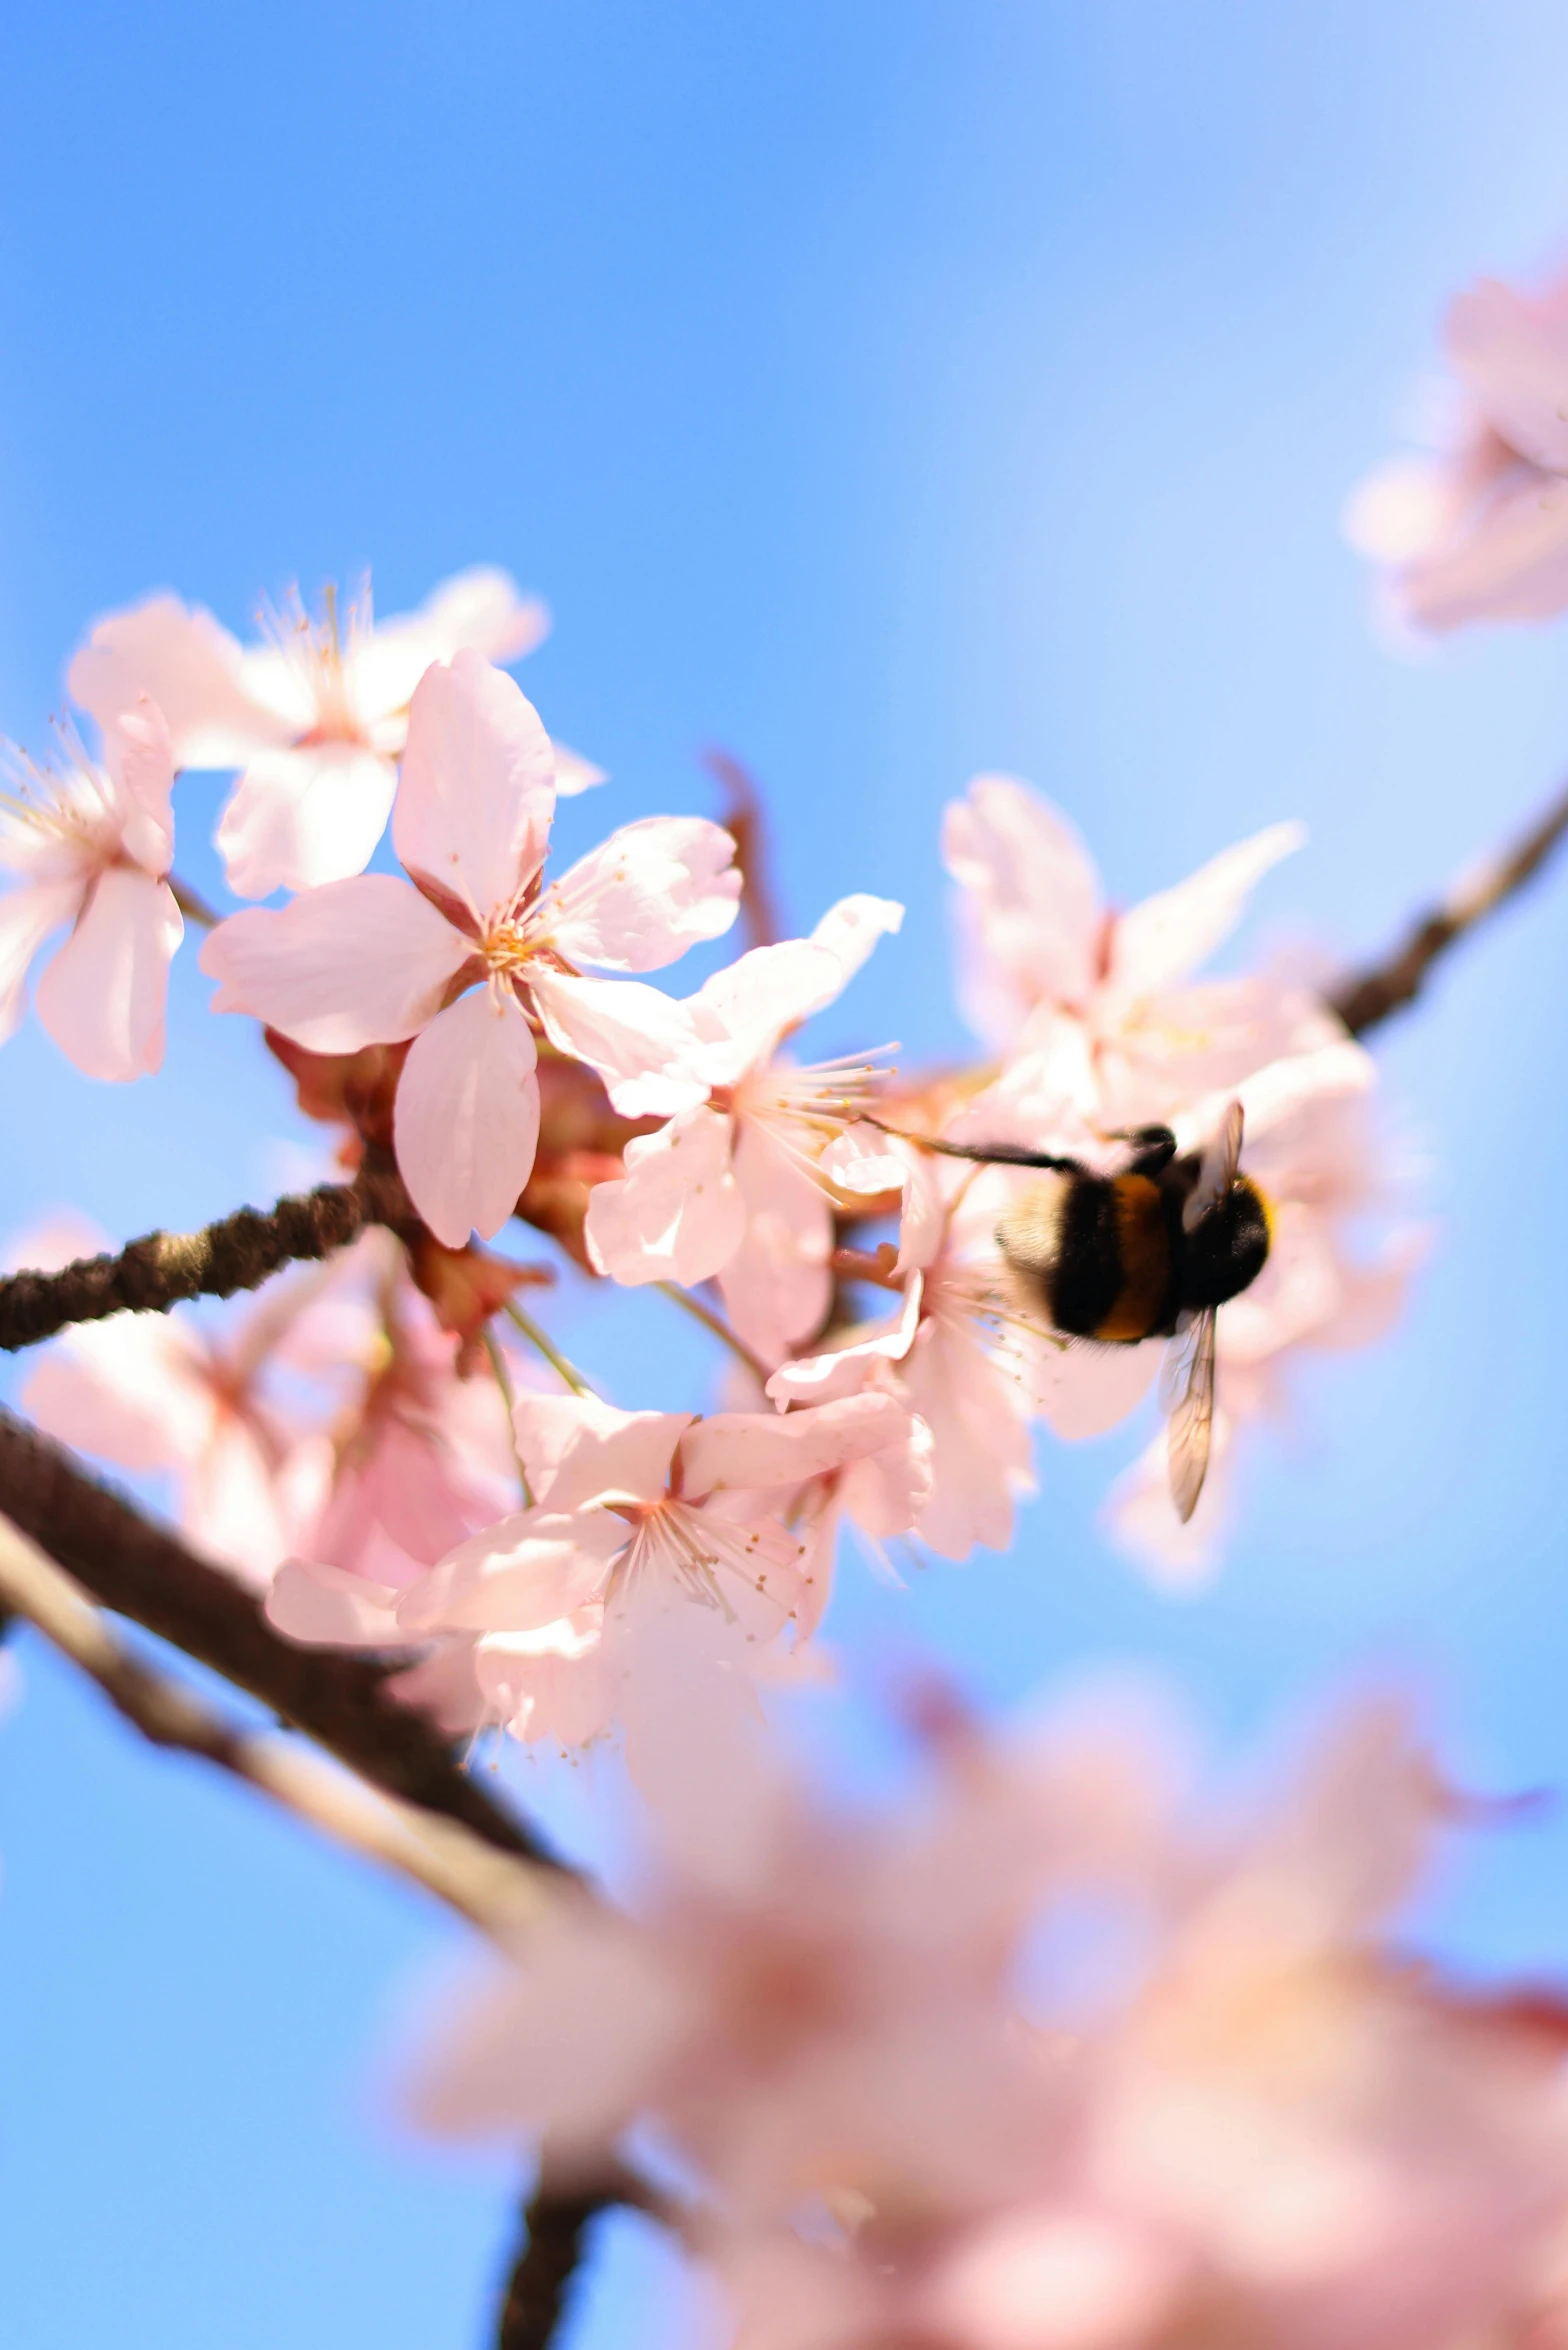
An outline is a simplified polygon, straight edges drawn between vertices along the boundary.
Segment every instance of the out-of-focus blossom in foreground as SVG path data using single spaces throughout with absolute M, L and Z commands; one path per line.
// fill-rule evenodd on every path
M 307 614 L 297 595 L 269 619 L 267 641 L 245 648 L 208 613 L 166 594 L 101 619 L 72 661 L 67 682 L 72 695 L 106 730 L 144 691 L 160 704 L 169 720 L 175 767 L 243 770 L 219 819 L 217 839 L 230 885 L 242 898 L 308 888 L 362 871 L 386 826 L 413 692 L 426 668 L 467 648 L 505 664 L 532 650 L 548 631 L 550 616 L 540 601 L 522 598 L 505 572 L 481 566 L 442 583 L 417 612 L 373 625 L 368 584 L 343 609 L 331 592 L 319 621 Z M 598 771 L 568 756 L 562 791 L 599 780 Z
M 68 741 L 66 762 L 40 770 L 17 751 L 7 754 L 0 798 L 0 861 L 17 877 L 0 902 L 0 1042 L 14 1033 L 23 1015 L 28 968 L 51 933 L 67 923 L 72 929 L 37 983 L 39 1019 L 60 1049 L 89 1077 L 118 1082 L 154 1072 L 162 1065 L 169 965 L 183 935 L 183 920 L 167 880 L 175 844 L 171 792 L 174 776 L 167 726 L 160 710 L 143 697 L 106 720 L 101 764 Z
M 866 1104 L 876 1072 L 868 1062 L 798 1066 L 778 1056 L 783 1038 L 838 997 L 883 935 L 898 930 L 904 910 L 893 902 L 859 894 L 831 908 L 808 939 L 758 947 L 708 981 L 687 1004 L 699 1042 L 694 1063 L 706 1082 L 706 1098 L 653 1134 L 628 1144 L 623 1179 L 595 1187 L 588 1208 L 585 1237 L 597 1268 L 628 1284 L 670 1279 L 690 1288 L 715 1275 L 734 1330 L 770 1367 L 821 1325 L 830 1300 L 833 1215 L 821 1154 Z
M 1408 1963 L 1390 1937 L 1451 1806 L 1397 1709 L 1369 1704 L 1343 1720 L 1271 1805 L 1218 1825 L 1192 1812 L 1159 1748 L 1111 1721 L 1066 1723 L 1015 1748 L 992 1747 L 948 1715 L 934 1788 L 903 1817 L 858 1822 L 826 1812 L 710 1711 L 702 1725 L 667 1675 L 659 1735 L 645 1732 L 642 1771 L 658 1858 L 634 1914 L 583 1905 L 531 1940 L 512 1972 L 447 2021 L 417 2093 L 424 2119 L 446 2132 L 547 2133 L 554 2160 L 593 2180 L 635 2124 L 664 2142 L 696 2184 L 683 2224 L 726 2287 L 746 2350 L 1176 2350 L 1222 2342 L 1259 2350 L 1441 2350 L 1524 2341 L 1514 2322 L 1549 2280 L 1568 2189 L 1568 2096 L 1561 2021 L 1545 2002 L 1479 1999 Z
M 310 1050 L 334 1054 L 414 1038 L 398 1083 L 394 1131 L 398 1165 L 420 1215 L 449 1247 L 494 1234 L 511 1214 L 533 1166 L 539 1125 L 536 1026 L 556 1049 L 599 1070 L 616 1107 L 631 1116 L 682 1110 L 708 1090 L 692 1067 L 693 1028 L 685 1010 L 655 989 L 630 980 L 582 976 L 583 963 L 627 974 L 659 967 L 733 923 L 740 887 L 730 835 L 704 819 L 652 818 L 624 827 L 545 890 L 541 876 L 555 807 L 554 752 L 537 714 L 511 679 L 470 651 L 427 669 L 413 697 L 393 838 L 412 882 L 363 874 L 309 890 L 282 910 L 248 909 L 219 926 L 203 947 L 202 968 L 222 983 L 214 1008 L 253 1014 Z
M 1485 280 L 1453 302 L 1443 328 L 1446 352 L 1463 389 L 1466 411 L 1445 454 L 1394 461 L 1364 481 L 1347 508 L 1346 533 L 1357 549 L 1386 567 L 1396 608 L 1405 620 L 1438 632 L 1478 620 L 1541 620 L 1568 610 L 1568 278 L 1561 278 L 1537 297 Z

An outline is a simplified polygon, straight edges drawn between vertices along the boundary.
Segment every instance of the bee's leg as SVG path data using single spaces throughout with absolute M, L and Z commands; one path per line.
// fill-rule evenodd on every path
M 866 1116 L 861 1121 L 884 1133 L 942 1155 L 985 1164 L 1003 1164 L 1073 1174 L 1082 1174 L 1087 1171 L 1078 1160 L 1008 1143 L 982 1144 L 963 1144 L 911 1133 L 893 1127 L 874 1117 Z
M 1134 1148 L 1125 1172 L 1152 1177 L 1159 1176 L 1178 1153 L 1176 1139 L 1169 1126 L 1154 1124 L 1116 1133 L 1110 1138 L 1128 1142 Z

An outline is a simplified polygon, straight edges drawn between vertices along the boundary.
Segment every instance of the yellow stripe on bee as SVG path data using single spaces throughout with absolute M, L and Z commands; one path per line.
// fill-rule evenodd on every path
M 1150 1335 L 1166 1296 L 1169 1276 L 1169 1250 L 1163 1203 L 1158 1186 L 1146 1176 L 1129 1175 L 1114 1178 L 1113 1192 L 1122 1283 L 1113 1307 L 1093 1335 L 1104 1342 L 1134 1342 Z

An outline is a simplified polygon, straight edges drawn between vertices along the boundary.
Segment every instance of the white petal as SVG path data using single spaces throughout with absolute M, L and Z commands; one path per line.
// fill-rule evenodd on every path
M 780 1415 L 773 1413 L 723 1413 L 701 1420 L 682 1437 L 679 1449 L 686 1495 L 693 1499 L 720 1491 L 760 1491 L 799 1484 L 908 1439 L 911 1415 L 906 1401 L 889 1393 L 871 1392 Z
M 675 1443 L 693 1415 L 624 1412 L 593 1397 L 522 1395 L 514 1406 L 513 1421 L 518 1448 L 536 1498 L 554 1510 L 572 1509 L 606 1498 L 652 1501 L 664 1493 Z
M 403 880 L 389 875 L 363 875 L 309 891 L 282 909 L 249 909 L 220 924 L 203 945 L 199 967 L 220 984 L 212 1009 L 250 1014 L 316 1052 L 353 1052 L 370 1043 L 400 1041 L 415 1034 L 433 1017 L 451 980 L 469 956 L 470 944 L 422 895 Z
M 703 818 L 658 818 L 626 825 L 549 887 L 533 921 L 569 962 L 639 973 L 665 966 L 695 944 L 720 936 L 733 924 L 742 888 L 731 835 Z
M 285 740 L 285 725 L 246 691 L 241 646 L 203 608 L 187 609 L 177 598 L 165 594 L 100 620 L 70 663 L 68 691 L 106 729 L 145 695 L 160 708 L 169 726 L 175 765 L 199 769 L 242 765 L 258 746 Z
M 390 1649 L 409 1646 L 409 1635 L 400 1628 L 395 1611 L 398 1594 L 392 1587 L 379 1585 L 335 1567 L 305 1560 L 290 1560 L 280 1566 L 266 1598 L 265 1613 L 270 1623 L 287 1637 L 305 1646 Z
M 627 1286 L 670 1280 L 689 1288 L 717 1272 L 742 1241 L 747 1215 L 730 1163 L 731 1118 L 704 1105 L 675 1118 L 652 1135 L 634 1138 L 625 1149 L 623 1179 L 597 1184 L 590 1193 L 584 1234 L 595 1267 Z
M 881 937 L 900 931 L 905 910 L 901 903 L 858 892 L 837 902 L 818 922 L 811 935 L 811 943 L 832 952 L 841 965 L 845 984 L 863 967 Z
M 828 1261 L 832 1246 L 832 1212 L 822 1188 L 751 1121 L 742 1120 L 732 1162 L 747 1210 L 746 1236 L 718 1275 L 724 1300 L 733 1328 L 770 1368 L 822 1324 L 832 1292 Z
M 669 1116 L 695 1106 L 708 1096 L 709 1082 L 696 1066 L 700 1050 L 687 1007 L 652 987 L 635 981 L 567 977 L 541 968 L 529 973 L 529 987 L 547 1032 L 558 1049 L 598 1070 L 614 1107 L 626 1117 Z
M 83 903 L 86 884 L 81 879 L 37 884 L 23 882 L 0 898 L 0 1043 L 13 1035 L 25 1012 L 27 974 L 32 961 L 49 933 L 61 924 L 74 918 Z
M 472 1230 L 489 1239 L 509 1218 L 532 1169 L 538 1137 L 539 1103 L 534 1039 L 513 991 L 502 985 L 476 988 L 438 1014 L 413 1045 L 401 1073 L 394 1112 L 394 1137 L 398 1166 L 417 1210 L 439 1240 L 451 1247 L 465 1246 Z
M 972 782 L 964 800 L 950 804 L 943 819 L 942 852 L 948 870 L 961 887 L 960 928 L 966 947 L 965 1010 L 980 1032 L 1004 1044 L 1035 1002 L 1081 1001 L 1093 983 L 1102 918 L 1098 877 L 1078 834 L 1056 808 L 1017 778 L 985 774 Z
M 548 737 L 536 711 L 513 681 L 472 650 L 460 650 L 449 665 L 435 663 L 423 674 L 410 706 L 408 733 L 393 821 L 394 843 L 403 865 L 464 904 L 480 924 L 511 907 L 543 862 L 554 810 L 553 755 Z
M 1181 884 L 1141 902 L 1114 923 L 1108 988 L 1118 998 L 1132 1002 L 1153 995 L 1200 966 L 1237 925 L 1255 883 L 1277 862 L 1303 845 L 1306 830 L 1297 822 L 1274 825 L 1221 853 Z
M 396 782 L 392 762 L 354 744 L 329 743 L 302 748 L 265 750 L 253 757 L 223 809 L 215 837 L 230 887 L 241 897 L 262 898 L 280 888 L 300 892 L 362 873 L 384 831 Z
M 169 965 L 183 935 L 183 921 L 169 887 L 139 869 L 113 868 L 98 879 L 70 936 L 44 972 L 36 988 L 39 1019 L 56 1044 L 88 1076 L 107 1081 L 127 1081 L 159 1069 L 163 1059 Z
M 844 964 L 834 950 L 801 939 L 753 949 L 710 979 L 687 1003 L 702 1046 L 702 1063 L 711 1085 L 733 1085 L 750 1069 L 769 1060 L 783 1035 L 835 999 L 847 981 Z
M 536 648 L 548 634 L 552 623 L 549 608 L 540 597 L 523 597 L 509 573 L 497 566 L 472 566 L 438 584 L 419 609 L 418 624 L 438 641 L 443 658 L 469 646 L 493 663 L 508 665 Z

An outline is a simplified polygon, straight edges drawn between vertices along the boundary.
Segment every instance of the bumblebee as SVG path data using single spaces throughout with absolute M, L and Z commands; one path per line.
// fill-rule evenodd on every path
M 947 1156 L 1046 1171 L 1051 1179 L 1030 1187 L 1007 1209 L 995 1232 L 1003 1256 L 1056 1330 L 1071 1338 L 1102 1344 L 1133 1344 L 1159 1335 L 1170 1339 L 1160 1398 L 1169 1416 L 1168 1455 L 1172 1499 L 1183 1523 L 1190 1519 L 1203 1485 L 1209 1457 L 1214 1402 L 1216 1310 L 1254 1282 L 1270 1254 L 1270 1223 L 1263 1196 L 1238 1169 L 1243 1133 L 1242 1104 L 1232 1101 L 1210 1143 L 1201 1152 L 1181 1153 L 1169 1127 L 1151 1125 L 1117 1138 L 1132 1146 L 1126 1166 L 1112 1174 L 1098 1174 L 1075 1160 L 1007 1144 L 964 1145 L 908 1136 Z

